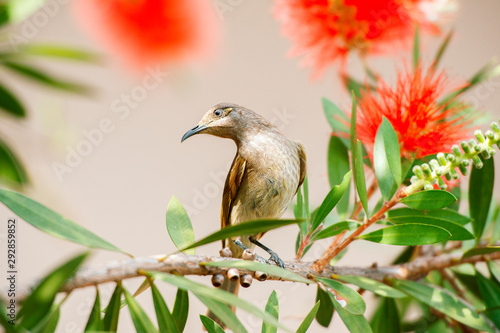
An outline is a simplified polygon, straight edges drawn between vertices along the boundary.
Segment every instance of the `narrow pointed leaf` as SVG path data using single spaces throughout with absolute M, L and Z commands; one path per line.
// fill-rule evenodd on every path
M 290 330 L 280 323 L 272 316 L 266 313 L 245 300 L 239 298 L 231 293 L 221 290 L 211 288 L 199 283 L 194 282 L 184 277 L 167 274 L 158 272 L 148 271 L 147 274 L 154 278 L 171 284 L 183 289 L 188 290 L 194 293 L 211 298 L 229 305 L 237 307 L 260 318 L 269 323 L 275 325 L 284 330 L 290 332 Z
M 342 134 L 340 133 L 349 134 L 349 129 L 348 125 L 349 123 L 349 119 L 343 111 L 335 104 L 331 101 L 326 98 L 322 98 L 322 104 L 325 115 L 328 122 L 333 132 L 337 134 Z M 346 147 L 349 147 L 349 139 L 342 139 L 342 142 L 344 142 Z
M 87 257 L 89 253 L 86 253 L 76 256 L 54 270 L 41 281 L 26 299 L 18 313 L 17 322 L 21 319 L 21 326 L 28 330 L 32 329 L 48 314 L 57 294 L 66 281 L 72 276 Z
M 417 219 L 421 217 L 431 217 L 433 218 L 451 221 L 459 224 L 463 226 L 470 222 L 470 218 L 466 216 L 462 215 L 455 211 L 450 209 L 445 209 L 425 211 L 403 207 L 405 208 L 391 209 L 387 214 L 387 218 L 391 221 L 399 219 L 413 218 Z
M 204 327 L 207 331 L 209 333 L 224 333 L 224 332 L 223 328 L 210 318 L 206 316 L 202 315 L 200 315 L 200 319 Z
M 500 251 L 500 246 L 489 246 L 485 247 L 473 248 L 467 251 L 463 254 L 462 258 L 466 258 L 478 255 L 482 255 L 494 253 Z
M 488 261 L 488 267 L 492 280 L 497 282 L 500 287 L 500 265 L 494 261 Z
M 242 260 L 234 261 L 236 260 L 229 260 L 227 261 L 217 261 L 201 263 L 199 264 L 202 265 L 216 267 L 232 267 L 240 269 L 245 269 L 253 271 L 261 271 L 273 276 L 279 277 L 285 280 L 300 282 L 310 284 L 312 281 L 300 275 L 287 270 L 277 266 L 262 263 L 254 261 Z
M 231 330 L 236 333 L 247 333 L 247 331 L 235 314 L 228 305 L 221 302 L 215 300 L 209 297 L 204 296 L 194 293 L 195 296 L 213 313 Z
M 454 203 L 457 199 L 454 195 L 449 192 L 442 190 L 429 190 L 427 191 L 421 191 L 413 194 L 406 197 L 402 198 L 400 202 L 412 208 L 422 210 L 435 210 L 444 208 Z
M 262 219 L 258 220 L 253 220 L 227 227 L 216 232 L 192 244 L 180 249 L 180 251 L 184 251 L 193 248 L 208 244 L 217 241 L 243 235 L 249 235 L 266 232 L 278 228 L 302 222 L 304 220 L 274 219 Z
M 57 327 L 59 321 L 60 315 L 60 308 L 61 304 L 60 303 L 58 304 L 53 306 L 49 314 L 30 332 L 35 333 L 54 333 Z
M 3 61 L 3 66 L 20 75 L 24 77 L 34 81 L 52 88 L 75 93 L 83 94 L 87 94 L 90 92 L 90 88 L 86 86 L 79 84 L 62 80 L 55 78 L 41 70 L 35 68 L 27 65 L 15 62 L 9 61 Z
M 173 317 L 176 322 L 179 332 L 183 332 L 187 321 L 189 310 L 189 295 L 187 291 L 179 288 L 177 291 L 173 309 L 172 314 Z
M 72 221 L 66 218 L 35 201 L 19 193 L 0 188 L 0 201 L 4 204 L 17 215 L 31 225 L 50 235 L 84 245 L 93 248 L 98 248 L 113 251 L 124 252 L 98 236 Z
M 101 312 L 100 297 L 99 290 L 96 286 L 96 295 L 94 303 L 86 325 L 85 328 L 85 332 L 92 332 L 101 331 L 103 330 L 101 318 Z
M 407 295 L 398 290 L 378 281 L 365 277 L 360 276 L 346 275 L 335 275 L 334 278 L 357 286 L 363 289 L 370 291 L 383 297 L 396 298 L 402 298 L 407 297 Z
M 338 235 L 339 234 L 343 231 L 346 230 L 354 230 L 361 225 L 359 222 L 355 221 L 343 221 L 338 223 L 337 223 L 330 226 L 322 230 L 316 234 L 310 239 L 313 240 L 317 240 L 326 238 Z
M 348 329 L 350 333 L 371 333 L 372 331 L 370 326 L 366 318 L 362 315 L 355 315 L 347 311 L 342 306 L 339 302 L 335 300 L 334 296 L 329 293 L 328 294 L 332 301 L 333 306 Z
M 479 330 L 482 330 L 488 332 L 494 332 L 488 324 L 484 317 L 479 314 L 475 309 L 471 308 L 455 295 L 443 289 L 433 286 L 426 285 L 412 281 L 391 279 L 392 286 L 413 297 L 419 301 L 458 321 L 459 322 Z
M 350 168 L 348 150 L 345 144 L 341 140 L 341 138 L 331 135 L 328 148 L 328 174 L 330 187 L 333 187 L 341 183 L 345 174 L 349 172 Z M 341 198 L 336 207 L 337 211 L 340 216 L 346 216 L 349 206 L 350 189 L 349 185 L 346 189 L 345 195 Z
M 304 181 L 302 185 L 304 197 L 304 209 L 306 217 L 306 219 L 310 219 L 310 215 L 309 196 L 308 179 L 307 174 L 304 179 Z
M 156 316 L 160 332 L 180 333 L 174 318 L 171 313 L 163 297 L 157 288 L 154 283 L 151 283 L 151 289 Z
M 484 300 L 486 307 L 485 315 L 491 319 L 497 328 L 500 328 L 500 287 L 496 284 L 490 280 L 486 278 L 478 272 L 476 272 L 476 277 L 479 289 L 483 300 Z
M 296 331 L 296 333 L 306 333 L 311 324 L 315 317 L 319 309 L 320 305 L 320 301 L 317 301 L 313 308 L 310 311 L 304 319 L 301 324 Z
M 413 66 L 414 70 L 416 69 L 419 63 L 420 59 L 420 38 L 419 29 L 417 25 L 415 27 L 414 34 L 413 53 Z
M 28 183 L 28 177 L 25 169 L 18 158 L 5 142 L 0 139 L 0 178 L 16 184 L 21 185 Z
M 381 192 L 384 199 L 388 201 L 397 188 L 396 181 L 401 181 L 401 165 L 399 153 L 399 146 L 395 132 L 389 122 L 384 118 L 377 132 L 374 145 L 374 168 Z M 399 164 L 399 172 L 397 166 Z
M 171 239 L 177 248 L 181 249 L 195 242 L 193 227 L 189 218 L 186 211 L 178 199 L 173 195 L 168 205 L 166 216 L 166 226 Z M 195 248 L 184 251 L 187 254 L 195 254 Z
M 383 244 L 396 245 L 422 245 L 438 243 L 450 238 L 451 234 L 443 228 L 436 226 L 421 224 L 405 224 L 403 225 L 396 225 L 377 230 L 370 233 L 359 236 L 356 238 Z
M 25 108 L 20 100 L 9 90 L 4 86 L 0 84 L 0 109 L 5 111 L 11 115 L 16 117 L 21 118 L 25 117 L 26 113 Z
M 351 157 L 352 161 L 351 170 L 355 170 L 356 168 L 356 152 L 356 119 L 357 101 L 356 97 L 353 91 L 351 91 L 351 96 L 352 102 L 351 113 L 350 134 L 350 145 Z
M 347 304 L 342 308 L 351 313 L 355 315 L 361 315 L 365 313 L 366 307 L 365 303 L 362 297 L 354 290 L 350 288 L 343 283 L 330 279 L 322 278 L 318 277 L 314 277 L 314 278 L 333 290 L 337 295 L 341 297 L 345 300 Z
M 317 290 L 316 300 L 317 304 L 320 303 L 320 305 L 315 317 L 317 322 L 324 327 L 328 327 L 330 324 L 334 313 L 334 309 L 331 298 L 329 293 L 325 291 L 318 285 Z
M 374 333 L 401 333 L 400 322 L 400 316 L 399 316 L 395 300 L 388 298 L 380 298 L 379 305 L 372 318 L 370 322 L 370 325 Z
M 270 314 L 278 320 L 279 318 L 279 303 L 277 295 L 274 289 L 269 298 L 265 308 L 266 313 Z M 264 333 L 276 333 L 278 328 L 274 325 L 263 322 L 261 332 Z
M 433 68 L 437 68 L 449 44 L 454 33 L 454 32 L 452 29 L 446 36 L 442 43 L 441 44 L 436 55 L 434 59 L 433 66 L 432 64 Z
M 97 63 L 100 57 L 97 54 L 74 48 L 59 45 L 39 44 L 31 44 L 31 43 L 20 48 L 19 53 L 23 54 L 35 56 L 41 56 L 59 59 L 86 62 Z
M 155 327 L 147 315 L 142 308 L 131 294 L 124 288 L 124 293 L 128 306 L 129 311 L 137 333 L 152 333 L 157 332 Z
M 356 152 L 355 180 L 356 186 L 359 198 L 365 212 L 365 214 L 368 214 L 368 202 L 365 177 L 363 160 L 362 143 L 357 139 Z
M 316 214 L 312 223 L 312 230 L 315 230 L 333 209 L 342 197 L 346 191 L 349 186 L 351 178 L 351 170 L 343 177 L 342 183 L 333 187 L 327 195 L 323 201 L 319 209 L 317 214 Z
M 118 322 L 120 311 L 121 296 L 123 289 L 120 282 L 118 282 L 111 297 L 107 307 L 106 308 L 105 315 L 103 321 L 103 330 L 105 331 L 116 332 L 117 330 Z
M 480 169 L 476 168 L 472 168 L 469 185 L 469 209 L 472 220 L 472 225 L 475 237 L 478 239 L 482 236 L 487 219 L 493 193 L 494 179 L 494 175 L 495 171 L 493 158 L 485 160 L 483 158 L 483 167 Z

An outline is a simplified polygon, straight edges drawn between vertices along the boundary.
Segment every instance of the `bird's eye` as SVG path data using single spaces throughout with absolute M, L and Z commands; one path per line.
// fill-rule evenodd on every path
M 215 116 L 220 117 L 221 117 L 223 113 L 222 114 L 222 110 L 218 109 L 216 109 L 213 113 Z

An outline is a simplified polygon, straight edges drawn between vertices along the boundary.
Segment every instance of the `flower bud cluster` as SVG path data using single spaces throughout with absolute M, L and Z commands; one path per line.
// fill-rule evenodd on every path
M 411 177 L 411 185 L 405 188 L 405 194 L 409 195 L 423 189 L 428 190 L 434 189 L 434 184 L 438 185 L 440 189 L 446 189 L 447 185 L 443 179 L 443 177 L 447 180 L 458 179 L 459 175 L 456 169 L 464 176 L 468 174 L 468 166 L 472 163 L 477 168 L 483 168 L 483 163 L 478 155 L 481 155 L 484 159 L 488 159 L 495 155 L 496 151 L 493 147 L 495 144 L 500 150 L 500 125 L 494 121 L 491 125 L 491 130 L 486 131 L 483 135 L 482 130 L 476 130 L 474 133 L 476 140 L 472 139 L 468 142 L 464 141 L 460 143 L 460 146 L 456 145 L 452 146 L 452 153 L 446 154 L 442 153 L 438 153 L 435 158 L 428 162 L 413 168 L 414 176 Z

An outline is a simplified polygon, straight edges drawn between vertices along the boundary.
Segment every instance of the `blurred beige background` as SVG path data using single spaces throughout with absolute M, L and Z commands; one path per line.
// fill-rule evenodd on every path
M 232 141 L 206 136 L 196 136 L 181 145 L 180 139 L 212 105 L 222 101 L 234 102 L 251 108 L 277 124 L 285 134 L 303 142 L 308 152 L 308 172 L 312 205 L 317 207 L 329 189 L 326 167 L 326 154 L 330 129 L 323 116 L 320 98 L 326 96 L 344 107 L 349 106 L 349 99 L 331 69 L 319 81 L 311 82 L 308 70 L 299 68 L 297 59 L 288 59 L 289 41 L 280 35 L 279 24 L 271 17 L 272 1 L 242 1 L 220 19 L 223 36 L 214 61 L 204 65 L 165 70 L 168 74 L 126 113 L 112 111 L 123 104 L 122 95 L 137 92 L 145 77 L 130 74 L 109 56 L 103 65 L 84 65 L 45 60 L 42 65 L 60 74 L 93 85 L 99 93 L 93 98 L 59 94 L 16 79 L 14 87 L 29 107 L 29 118 L 21 123 L 2 118 L 0 130 L 15 147 L 28 168 L 34 185 L 27 194 L 86 227 L 117 246 L 139 257 L 175 251 L 165 228 L 165 213 L 168 202 L 174 194 L 188 208 L 197 239 L 219 229 L 220 204 L 224 178 L 236 150 Z M 496 0 L 459 1 L 461 8 L 451 24 L 456 30 L 455 37 L 444 57 L 443 65 L 456 83 L 467 78 L 493 57 L 500 55 L 500 2 Z M 18 289 L 29 286 L 65 259 L 85 249 L 71 243 L 51 237 L 22 222 L 18 227 L 19 271 Z M 315 287 L 283 282 L 254 283 L 251 288 L 240 292 L 240 296 L 264 308 L 269 293 L 275 288 L 280 298 L 280 318 L 288 327 L 295 328 L 314 304 Z M 35 33 L 32 42 L 53 42 L 103 52 L 75 23 L 71 2 L 60 5 L 56 15 Z M 88 288 L 74 292 L 63 309 L 57 332 L 82 331 L 93 301 L 94 289 Z M 53 171 L 53 162 L 64 163 L 69 149 L 74 149 L 85 140 L 84 132 L 96 129 L 105 117 L 114 128 L 69 172 L 60 177 Z M 398 253 L 398 248 L 358 241 L 338 265 L 356 265 L 387 264 Z M 486 86 L 477 87 L 468 95 L 471 101 L 486 110 L 490 121 L 500 116 L 500 78 Z M 289 227 L 268 234 L 262 239 L 286 260 L 293 257 L 297 227 Z M 204 305 L 191 296 L 190 312 L 186 332 L 197 332 L 202 327 L 197 315 L 205 313 Z M 389 78 L 393 78 L 395 68 L 402 68 L 404 61 L 373 59 L 372 66 Z M 128 258 L 117 253 L 95 251 L 87 266 Z M 426 37 L 422 50 L 428 60 L 434 55 L 439 40 Z M 252 333 L 260 330 L 260 322 L 241 311 L 240 318 Z M 128 310 L 123 310 L 120 318 L 119 331 L 128 332 L 133 329 Z M 150 313 L 154 314 L 150 292 L 137 297 Z M 161 284 L 169 306 L 173 306 L 175 288 Z M 115 285 L 109 284 L 102 287 L 102 304 L 106 303 Z M 329 329 L 336 332 L 347 331 L 336 315 Z M 219 243 L 197 249 L 199 253 L 217 254 Z M 359 63 L 355 61 L 349 65 L 353 74 L 362 79 Z M 140 284 L 140 280 L 125 281 L 126 288 L 133 290 Z M 0 214 L 4 220 L 13 214 L 1 204 Z M 314 321 L 310 332 L 327 332 Z M 311 250 L 307 257 L 320 255 L 322 248 L 318 246 Z M 209 277 L 193 278 L 209 285 Z M 374 310 L 373 303 L 369 303 L 367 315 Z M 403 52 L 400 59 L 409 58 Z

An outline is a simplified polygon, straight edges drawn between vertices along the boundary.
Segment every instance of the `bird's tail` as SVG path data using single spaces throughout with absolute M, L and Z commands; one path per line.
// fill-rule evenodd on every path
M 230 279 L 226 277 L 220 289 L 227 291 L 234 294 L 235 295 L 237 295 L 239 290 L 239 281 L 234 281 L 228 280 Z M 210 318 L 220 325 L 223 329 L 226 326 L 214 313 L 209 310 L 208 309 L 207 316 Z M 231 307 L 231 311 L 235 312 L 235 308 Z

